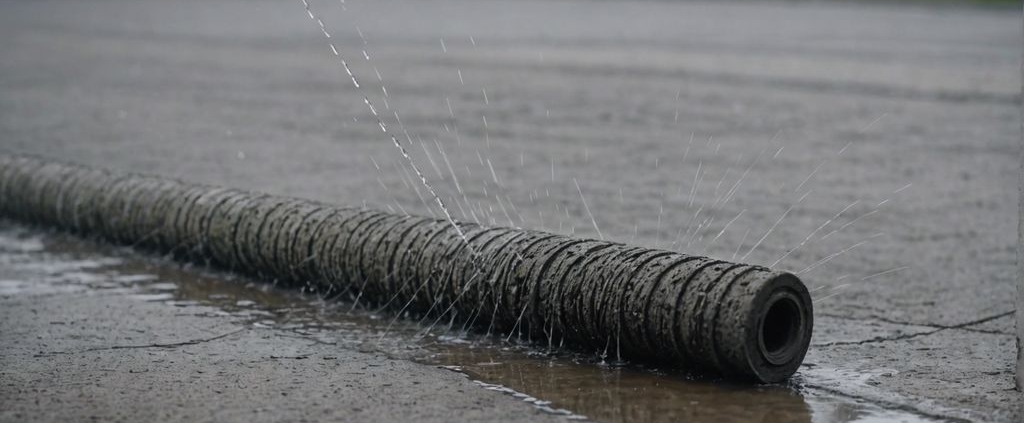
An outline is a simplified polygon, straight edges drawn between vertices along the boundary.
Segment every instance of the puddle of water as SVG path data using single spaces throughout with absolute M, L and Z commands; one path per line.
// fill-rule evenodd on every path
M 378 352 L 452 370 L 466 375 L 483 388 L 515 397 L 549 413 L 565 415 L 569 419 L 586 419 L 612 423 L 702 421 L 731 422 L 922 422 L 930 419 L 796 386 L 752 386 L 690 379 L 682 376 L 635 365 L 612 365 L 597 356 L 545 350 L 519 342 L 504 342 L 502 337 L 460 333 L 459 328 L 440 327 L 433 333 L 424 333 L 427 326 L 337 301 L 321 299 L 217 271 L 138 254 L 130 250 L 91 242 L 66 235 L 36 231 L 0 220 L 0 296 L 41 295 L 69 292 L 99 292 L 123 294 L 137 301 L 160 302 L 167 305 L 238 318 L 239 323 L 262 329 L 285 331 L 313 342 L 330 343 L 342 348 Z M 816 372 L 800 376 L 811 379 Z

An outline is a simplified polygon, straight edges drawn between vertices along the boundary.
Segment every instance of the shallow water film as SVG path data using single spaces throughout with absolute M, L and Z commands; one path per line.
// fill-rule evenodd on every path
M 548 346 L 518 342 L 514 336 L 477 334 L 441 324 L 433 327 L 369 310 L 353 303 L 315 297 L 217 271 L 145 255 L 131 250 L 0 221 L 0 297 L 11 299 L 66 293 L 121 296 L 126 300 L 155 303 L 190 313 L 230 316 L 240 329 L 278 332 L 343 349 L 381 353 L 397 360 L 411 360 L 464 374 L 482 389 L 518 398 L 544 412 L 573 419 L 620 423 L 695 421 L 752 422 L 813 422 L 930 421 L 924 416 L 892 410 L 803 386 L 804 378 L 783 386 L 751 386 L 691 378 L 660 369 L 619 362 L 605 352 L 589 355 L 567 352 L 555 345 Z M 299 355 L 295 359 L 317 359 Z

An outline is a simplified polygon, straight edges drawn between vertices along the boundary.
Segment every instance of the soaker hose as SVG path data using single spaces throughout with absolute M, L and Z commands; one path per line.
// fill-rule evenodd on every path
M 437 319 L 455 319 L 540 340 L 564 341 L 584 351 L 617 351 L 624 358 L 668 363 L 691 372 L 771 383 L 785 380 L 798 369 L 809 345 L 813 322 L 811 299 L 804 284 L 794 274 L 700 256 L 528 230 L 459 223 L 460 232 L 447 220 L 393 214 L 360 208 L 338 207 L 311 201 L 183 182 L 166 178 L 112 172 L 20 156 L 0 155 L 0 216 L 171 254 L 181 259 L 214 264 L 230 270 L 326 293 L 346 294 L 366 302 Z

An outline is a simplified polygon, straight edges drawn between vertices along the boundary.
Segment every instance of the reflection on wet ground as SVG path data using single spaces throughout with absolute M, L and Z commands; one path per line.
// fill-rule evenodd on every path
M 66 235 L 31 229 L 0 221 L 0 296 L 38 295 L 72 292 L 124 295 L 138 301 L 148 301 L 236 318 L 240 324 L 271 328 L 308 340 L 351 349 L 379 352 L 463 373 L 484 389 L 504 393 L 532 404 L 542 410 L 572 418 L 608 422 L 666 422 L 689 421 L 746 422 L 824 422 L 925 421 L 922 417 L 798 386 L 749 386 L 691 379 L 640 366 L 609 364 L 597 354 L 589 356 L 539 348 L 502 336 L 469 334 L 444 322 L 422 324 L 375 312 L 351 303 L 323 299 L 201 267 L 176 262 Z

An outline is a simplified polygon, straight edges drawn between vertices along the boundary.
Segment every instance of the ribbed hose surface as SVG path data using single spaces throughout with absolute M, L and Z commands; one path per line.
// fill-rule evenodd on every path
M 619 350 L 623 357 L 669 362 L 691 371 L 769 382 L 784 380 L 796 371 L 809 345 L 812 322 L 811 302 L 803 283 L 792 274 L 699 256 L 534 231 L 458 223 L 465 240 L 448 221 L 355 208 L 344 208 L 303 200 L 181 182 L 164 178 L 110 172 L 23 157 L 0 155 L 0 215 L 155 250 L 288 284 L 308 286 L 322 292 L 358 295 L 360 301 L 447 319 L 451 317 L 507 332 L 516 331 L 532 338 L 568 342 L 586 351 Z

